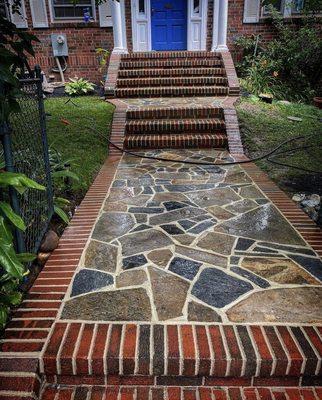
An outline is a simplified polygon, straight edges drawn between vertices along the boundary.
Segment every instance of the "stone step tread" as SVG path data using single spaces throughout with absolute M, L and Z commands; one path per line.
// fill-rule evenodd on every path
M 192 85 L 227 85 L 228 81 L 226 77 L 200 76 L 197 77 L 171 77 L 137 78 L 129 78 L 131 79 L 118 78 L 117 83 L 117 87 L 131 87 L 156 86 L 176 86 L 183 85 L 181 86 Z
M 197 51 L 158 51 L 156 52 L 134 52 L 127 54 L 122 55 L 121 60 L 125 60 L 150 59 L 158 59 L 167 58 L 165 59 L 174 58 L 205 58 L 203 57 L 212 58 L 221 58 L 221 52 Z
M 240 387 L 232 383 L 232 386 L 223 387 L 199 386 L 192 387 L 188 384 L 185 386 L 175 385 L 162 387 L 150 385 L 142 386 L 138 385 L 126 386 L 107 385 L 97 386 L 89 386 L 53 387 L 48 384 L 43 391 L 40 400 L 69 400 L 73 399 L 78 400 L 148 400 L 152 399 L 161 400 L 190 400 L 194 399 L 207 400 L 234 400 L 241 399 L 248 400 L 261 399 L 265 400 L 288 399 L 295 399 L 320 400 L 322 395 L 322 389 L 317 387 L 306 387 L 302 388 L 286 387 Z
M 142 68 L 154 68 L 152 67 L 161 68 L 186 67 L 188 68 L 201 66 L 208 67 L 223 67 L 222 61 L 218 59 L 209 59 L 203 58 L 199 59 L 160 59 L 143 60 L 133 61 L 121 61 L 119 67 L 121 70 L 128 69 L 130 70 Z
M 215 118 L 223 118 L 223 109 L 220 107 L 209 106 L 205 105 L 206 106 L 181 106 L 183 107 L 177 106 L 151 107 L 143 107 L 133 108 L 126 111 L 127 120 L 146 119 L 150 119 L 154 118 L 158 119 L 167 118 Z
M 196 68 L 190 67 L 185 68 L 170 68 L 166 69 L 152 68 L 141 69 L 125 70 L 120 70 L 118 73 L 118 77 L 126 78 L 129 77 L 137 77 L 170 76 L 201 76 L 199 75 L 208 76 L 221 76 L 226 75 L 225 68 L 207 67 L 200 67 Z
M 132 134 L 126 135 L 124 141 L 124 147 L 130 149 L 147 148 L 145 149 L 160 148 L 222 148 L 227 146 L 227 137 L 224 133 L 208 134 L 182 134 L 178 133 L 176 134 L 144 134 L 146 135 Z
M 158 87 L 136 88 L 119 88 L 115 90 L 116 97 L 132 97 L 149 96 L 153 97 L 164 96 L 190 96 L 197 95 L 201 96 L 224 95 L 228 95 L 229 88 L 225 86 L 180 86 L 178 87 Z

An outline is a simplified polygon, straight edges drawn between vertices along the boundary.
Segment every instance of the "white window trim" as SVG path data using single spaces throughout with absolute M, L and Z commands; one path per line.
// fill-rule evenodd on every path
M 294 11 L 292 5 L 292 1 L 288 0 L 282 0 L 280 12 L 283 16 L 285 18 L 291 18 L 295 16 L 300 16 L 302 15 L 302 11 Z M 271 17 L 269 16 L 271 15 L 267 12 L 265 12 L 265 6 L 261 6 L 260 18 L 263 19 Z
M 50 19 L 51 23 L 76 23 L 83 22 L 85 23 L 82 18 L 65 18 L 67 19 L 61 18 L 63 19 L 59 18 L 58 19 L 54 17 L 54 9 L 53 0 L 48 0 L 49 2 Z M 95 0 L 91 0 L 92 7 L 93 19 L 89 21 L 97 21 L 96 8 Z

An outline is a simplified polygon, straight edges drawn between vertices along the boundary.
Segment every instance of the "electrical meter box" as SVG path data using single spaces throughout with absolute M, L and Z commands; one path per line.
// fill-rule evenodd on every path
M 67 39 L 65 34 L 51 34 L 51 40 L 52 44 L 53 52 L 54 57 L 67 56 L 68 56 L 68 52 Z

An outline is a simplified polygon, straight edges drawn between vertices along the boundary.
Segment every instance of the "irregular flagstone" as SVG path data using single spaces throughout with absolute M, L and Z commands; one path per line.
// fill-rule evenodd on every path
M 189 280 L 193 280 L 196 275 L 197 274 L 202 263 L 186 259 L 179 257 L 174 257 L 169 266 L 169 270 Z
M 253 185 L 250 186 L 242 187 L 240 191 L 240 195 L 244 198 L 256 199 L 261 198 L 265 198 L 265 197 L 261 191 Z
M 304 268 L 321 281 L 322 281 L 322 261 L 318 258 L 314 258 L 306 257 L 299 255 L 295 255 L 289 254 L 289 257 Z
M 235 216 L 236 215 L 232 213 L 225 209 L 220 206 L 212 206 L 207 208 L 206 207 L 207 212 L 211 214 L 215 217 L 220 220 L 226 220 L 231 218 Z
M 62 313 L 61 318 L 75 320 L 79 319 L 97 321 L 150 321 L 152 316 L 150 301 L 145 289 L 141 288 L 130 289 L 116 290 L 104 292 L 96 292 L 75 298 L 65 302 Z
M 109 274 L 98 271 L 91 270 L 87 269 L 82 269 L 76 274 L 72 285 L 71 297 L 85 293 L 92 292 L 107 286 L 113 284 L 113 277 Z
M 116 287 L 120 288 L 121 287 L 138 286 L 144 284 L 147 280 L 147 276 L 145 271 L 141 270 L 136 270 L 134 271 L 127 271 L 122 273 L 116 277 Z
M 235 247 L 236 250 L 248 250 L 255 242 L 254 240 L 242 238 L 239 238 Z
M 248 297 L 232 307 L 227 311 L 227 315 L 230 321 L 235 322 L 273 322 L 286 323 L 290 322 L 297 323 L 322 323 L 322 287 L 308 287 L 268 289 L 264 291 L 253 293 Z
M 201 272 L 199 278 L 192 288 L 192 295 L 193 295 L 200 300 L 214 307 L 221 308 L 234 301 L 242 295 L 253 289 L 251 284 L 243 280 L 238 279 L 218 269 L 212 268 L 207 268 Z
M 217 188 L 209 190 L 201 190 L 197 192 L 187 194 L 190 200 L 197 204 L 198 206 L 203 207 L 207 207 L 215 205 L 225 205 L 231 203 L 240 199 L 240 198 L 232 189 L 228 188 Z
M 204 249 L 209 250 L 213 252 L 226 255 L 230 255 L 236 239 L 235 237 L 223 234 L 220 234 L 216 232 L 207 233 L 197 242 L 197 246 Z
M 95 226 L 92 238 L 97 240 L 109 242 L 114 239 L 127 233 L 135 226 L 135 221 L 132 215 L 125 213 L 111 212 L 106 213 L 102 213 L 97 222 Z
M 188 305 L 188 321 L 205 322 L 221 322 L 222 320 L 219 314 L 215 311 L 210 308 L 203 305 L 194 301 L 190 301 Z
M 249 211 L 259 206 L 258 205 L 258 204 L 252 200 L 250 199 L 244 199 L 227 206 L 226 209 L 230 212 L 236 213 L 237 214 L 241 214 L 245 212 Z
M 195 237 L 191 235 L 187 234 L 182 234 L 184 235 L 176 235 L 174 238 L 176 241 L 183 245 L 190 245 L 195 239 Z
M 184 208 L 182 207 L 187 207 L 188 204 L 182 203 L 183 202 L 173 201 L 167 201 L 163 203 L 167 211 L 171 211 L 177 209 Z
M 303 255 L 307 255 L 316 256 L 316 253 L 312 250 L 307 247 L 296 247 L 280 245 L 275 243 L 263 242 L 258 242 L 258 245 L 268 247 L 273 249 L 280 250 L 285 252 L 294 253 L 298 253 Z
M 151 285 L 155 307 L 160 321 L 162 321 L 183 316 L 183 308 L 186 300 L 187 294 L 190 284 L 186 281 L 176 276 L 150 266 L 148 269 L 150 275 Z
M 277 243 L 295 245 L 304 245 L 305 243 L 292 226 L 288 222 L 275 208 L 272 204 L 267 204 L 230 220 L 226 221 L 215 227 L 214 230 L 238 236 L 248 237 L 257 240 L 277 242 Z
M 168 264 L 173 255 L 171 251 L 168 249 L 158 249 L 160 250 L 155 250 L 149 253 L 148 255 L 148 259 L 155 264 L 160 267 L 165 268 Z
M 315 279 L 309 274 L 304 270 L 292 261 L 288 259 L 282 258 L 263 258 L 245 257 L 242 261 L 241 266 L 246 269 L 251 271 L 262 277 L 270 280 L 274 282 L 288 284 L 319 284 L 319 281 Z
M 269 282 L 256 275 L 251 272 L 237 266 L 233 266 L 229 269 L 235 273 L 245 278 L 254 283 L 258 286 L 262 288 L 266 288 L 270 286 Z
M 174 224 L 164 224 L 166 225 L 161 225 L 161 228 L 166 232 L 171 235 L 173 235 L 184 234 L 185 232 L 177 226 Z
M 143 254 L 139 254 L 137 255 L 132 256 L 125 258 L 124 257 L 122 262 L 123 266 L 124 271 L 125 270 L 139 267 L 144 265 L 148 262 L 146 258 Z
M 109 202 L 105 203 L 104 207 L 104 211 L 109 212 L 113 211 L 118 212 L 126 212 L 128 207 L 127 208 L 127 204 L 126 204 L 121 201 L 117 202 Z
M 127 235 L 119 239 L 122 246 L 122 254 L 125 256 L 129 256 L 137 253 L 141 253 L 146 251 L 153 250 L 170 245 L 172 242 L 170 238 L 164 233 L 158 230 L 152 229 L 149 230 L 141 231 L 134 234 Z
M 107 272 L 115 272 L 117 264 L 117 249 L 115 246 L 105 243 L 98 242 L 94 240 L 91 240 L 86 250 L 84 263 L 86 268 L 91 268 Z
M 191 218 L 196 216 L 203 215 L 207 212 L 199 208 L 191 207 L 189 207 L 191 206 L 179 209 L 162 214 L 161 215 L 151 216 L 149 222 L 153 225 L 160 225 L 166 223 L 177 221 L 182 219 Z
M 235 171 L 231 171 L 229 169 L 226 177 L 224 181 L 226 183 L 233 184 L 237 183 L 239 184 L 243 183 L 247 183 L 251 182 L 251 180 L 246 174 L 246 173 L 239 170 Z
M 226 268 L 227 266 L 228 261 L 227 257 L 215 254 L 213 254 L 199 250 L 189 247 L 180 246 L 176 246 L 175 248 L 175 252 L 184 256 L 186 256 L 194 260 L 206 263 L 215 266 Z
M 189 230 L 188 232 L 192 234 L 198 234 L 202 232 L 215 225 L 215 222 L 211 220 L 209 221 L 205 221 L 198 224 Z
M 170 192 L 184 192 L 182 193 L 189 192 L 200 191 L 202 190 L 214 188 L 216 185 L 211 183 L 212 184 L 207 184 L 192 184 L 178 185 L 174 184 L 170 185 L 165 185 L 165 188 Z
M 160 203 L 165 202 L 174 202 L 189 201 L 189 199 L 182 193 L 172 193 L 164 192 L 162 193 L 156 193 L 153 197 L 153 201 L 154 201 L 160 204 Z
M 123 202 L 130 201 L 132 198 L 134 202 L 136 198 L 139 197 L 141 189 L 139 188 L 133 188 L 126 187 L 122 188 L 112 188 L 110 189 L 110 193 L 108 198 L 105 202 L 125 201 Z M 142 197 L 141 200 L 142 202 Z

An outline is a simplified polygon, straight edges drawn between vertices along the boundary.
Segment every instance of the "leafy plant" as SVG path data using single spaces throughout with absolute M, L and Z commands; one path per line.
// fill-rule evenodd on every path
M 65 85 L 65 92 L 71 96 L 82 95 L 93 92 L 94 90 L 94 84 L 83 78 L 79 78 L 75 77 L 76 78 L 70 78 L 70 82 Z
M 24 276 L 28 273 L 23 263 L 32 261 L 35 257 L 34 254 L 26 253 L 17 254 L 14 247 L 14 239 L 13 230 L 18 229 L 22 231 L 26 230 L 25 224 L 21 217 L 14 212 L 10 204 L 2 200 L 0 203 L 0 329 L 4 327 L 11 307 L 19 304 L 22 296 L 18 289 L 19 284 Z M 45 187 L 31 180 L 22 174 L 7 172 L 4 171 L 0 173 L 0 189 L 3 190 L 12 187 L 22 195 L 28 189 L 45 190 Z
M 285 22 L 279 12 L 271 6 L 270 11 L 271 20 L 276 32 L 276 38 L 268 43 L 264 43 L 260 36 L 255 36 L 248 38 L 241 38 L 236 41 L 236 46 L 242 50 L 242 60 L 236 65 L 242 80 L 242 84 L 246 90 L 257 95 L 263 92 L 272 94 L 277 98 L 286 98 L 290 100 L 311 100 L 314 94 L 318 94 L 321 87 L 322 65 L 322 41 L 320 37 L 315 18 L 307 17 L 296 25 Z
M 51 146 L 49 148 L 49 159 L 51 171 L 51 175 L 53 180 L 54 186 L 55 191 L 60 193 L 65 191 L 66 187 L 70 187 L 70 180 L 80 181 L 78 175 L 71 171 L 70 172 L 70 167 L 73 160 L 72 159 L 64 160 L 61 153 Z M 71 203 L 66 199 L 59 196 L 54 196 L 54 212 L 62 219 L 64 223 L 69 224 L 69 218 L 64 209 Z

